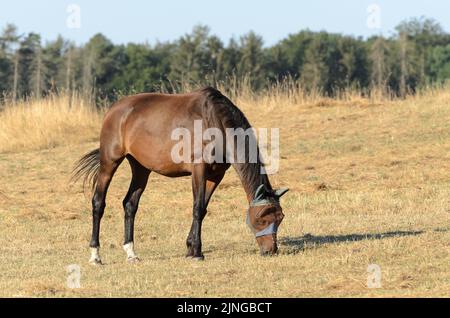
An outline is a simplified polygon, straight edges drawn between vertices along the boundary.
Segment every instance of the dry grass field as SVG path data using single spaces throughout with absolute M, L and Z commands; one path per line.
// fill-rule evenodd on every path
M 25 104 L 0 111 L 0 203 L 0 296 L 13 297 L 280 297 L 449 297 L 450 289 L 450 91 L 436 90 L 400 101 L 365 99 L 355 95 L 343 96 L 338 100 L 272 94 L 253 98 L 240 97 L 235 100 L 255 127 L 280 127 L 281 163 L 279 174 L 270 178 L 275 187 L 288 186 L 292 190 L 281 200 L 286 216 L 279 233 L 280 252 L 277 257 L 261 258 L 253 237 L 245 223 L 246 199 L 235 172 L 231 169 L 211 201 L 203 228 L 204 263 L 184 259 L 186 237 L 191 223 L 191 191 L 189 178 L 169 179 L 153 174 L 141 201 L 136 223 L 136 249 L 143 262 L 135 265 L 127 265 L 122 247 L 123 227 L 122 200 L 128 188 L 130 172 L 126 161 L 120 168 L 111 185 L 101 231 L 103 266 L 93 267 L 88 264 L 91 225 L 90 196 L 83 194 L 81 184 L 69 185 L 70 173 L 74 163 L 82 154 L 98 146 L 96 140 L 100 126 L 100 116 L 79 100 L 68 107 L 67 98 Z M 70 263 L 81 266 L 81 289 L 67 288 L 67 267 Z M 381 267 L 381 289 L 367 288 L 367 266 L 374 263 Z

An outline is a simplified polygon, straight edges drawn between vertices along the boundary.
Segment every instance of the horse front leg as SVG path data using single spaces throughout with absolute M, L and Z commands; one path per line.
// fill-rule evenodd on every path
M 187 242 L 188 250 L 187 257 L 191 257 L 195 260 L 204 260 L 204 255 L 203 257 L 202 251 L 201 232 L 202 222 L 206 214 L 205 193 L 206 188 L 205 165 L 203 164 L 199 164 L 194 166 L 192 176 L 193 205 L 193 220 L 190 233 L 188 237 Z
M 204 188 L 204 203 L 203 208 L 196 208 L 196 193 L 195 189 L 199 190 L 194 186 L 194 175 L 193 178 L 194 206 L 193 216 L 194 215 L 192 226 L 186 241 L 187 248 L 187 252 L 186 257 L 191 257 L 198 260 L 203 260 L 204 256 L 202 255 L 198 257 L 195 250 L 194 240 L 196 232 L 194 231 L 198 230 L 198 236 L 201 237 L 201 226 L 203 220 L 207 213 L 207 208 L 210 200 L 213 194 L 217 187 L 220 183 L 225 175 L 226 169 L 224 171 L 212 176 L 207 177 Z M 196 213 L 200 224 L 200 225 L 197 229 L 196 224 Z M 200 239 L 200 255 L 201 253 L 201 238 Z M 198 180 L 201 184 L 203 183 Z

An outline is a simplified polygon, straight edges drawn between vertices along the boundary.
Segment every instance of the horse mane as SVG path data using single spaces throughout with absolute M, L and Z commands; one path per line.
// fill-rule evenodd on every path
M 219 128 L 225 134 L 227 128 L 241 128 L 245 130 L 252 128 L 248 120 L 241 110 L 230 100 L 215 88 L 208 87 L 199 91 L 204 96 L 205 100 L 202 111 L 203 119 L 207 128 Z M 246 144 L 245 163 L 238 163 L 232 164 L 240 177 L 243 184 L 247 191 L 254 195 L 257 187 L 262 184 L 266 185 L 267 190 L 273 190 L 266 174 L 261 174 L 261 169 L 264 165 L 260 158 L 259 147 L 257 149 L 257 163 L 250 163 L 249 156 L 248 138 L 246 138 Z

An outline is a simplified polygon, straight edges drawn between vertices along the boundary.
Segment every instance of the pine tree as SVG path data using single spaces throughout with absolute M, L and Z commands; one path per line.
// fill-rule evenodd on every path
M 388 52 L 388 47 L 385 40 L 383 36 L 377 36 L 373 42 L 370 48 L 370 53 L 369 57 L 372 63 L 371 80 L 372 84 L 372 88 L 374 88 L 380 92 L 386 92 L 387 86 L 388 76 L 389 78 L 387 63 L 386 65 L 386 60 Z
M 399 59 L 400 57 L 400 73 L 399 94 L 403 99 L 406 95 L 408 90 L 406 80 L 407 82 L 408 70 L 407 63 L 408 65 L 407 56 L 407 52 L 408 40 L 406 34 L 407 33 L 401 32 L 399 38 L 400 54 Z
M 10 91 L 12 96 L 11 96 L 14 102 L 17 96 L 18 76 L 18 56 L 17 47 L 19 44 L 20 37 L 17 33 L 17 27 L 11 24 L 7 24 L 0 37 L 0 92 L 2 96 Z
M 238 72 L 238 77 L 248 77 L 253 88 L 258 88 L 262 86 L 265 80 L 263 73 L 263 39 L 254 32 L 250 32 L 240 38 L 240 52 L 241 50 Z

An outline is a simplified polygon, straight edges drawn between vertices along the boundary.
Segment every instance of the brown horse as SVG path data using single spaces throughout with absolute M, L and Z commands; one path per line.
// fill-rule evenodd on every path
M 91 252 L 90 263 L 101 265 L 99 236 L 100 222 L 104 212 L 106 194 L 114 173 L 125 158 L 130 162 L 132 178 L 128 193 L 123 201 L 125 231 L 124 248 L 129 262 L 139 261 L 134 251 L 134 222 L 140 198 L 146 187 L 149 175 L 151 171 L 170 177 L 192 176 L 193 204 L 193 221 L 187 240 L 187 256 L 197 260 L 203 260 L 201 237 L 202 222 L 207 212 L 207 206 L 214 191 L 222 180 L 227 169 L 232 165 L 238 173 L 250 204 L 247 216 L 247 223 L 254 233 L 262 255 L 271 255 L 277 253 L 277 229 L 284 216 L 278 200 L 288 189 L 274 191 L 266 174 L 262 173 L 264 169 L 258 152 L 257 161 L 253 163 L 249 162 L 231 163 L 226 160 L 209 163 L 205 161 L 174 162 L 171 152 L 176 143 L 172 136 L 173 129 L 182 128 L 194 132 L 194 121 L 200 120 L 205 128 L 214 128 L 224 132 L 228 128 L 240 128 L 247 129 L 251 127 L 243 113 L 227 98 L 214 88 L 207 88 L 187 94 L 176 95 L 147 93 L 126 97 L 114 104 L 105 116 L 100 137 L 100 148 L 92 151 L 81 158 L 74 170 L 74 179 L 84 177 L 84 182 L 91 182 L 94 192 L 92 201 L 93 217 L 92 238 L 90 242 Z M 198 150 L 192 149 L 193 154 Z

